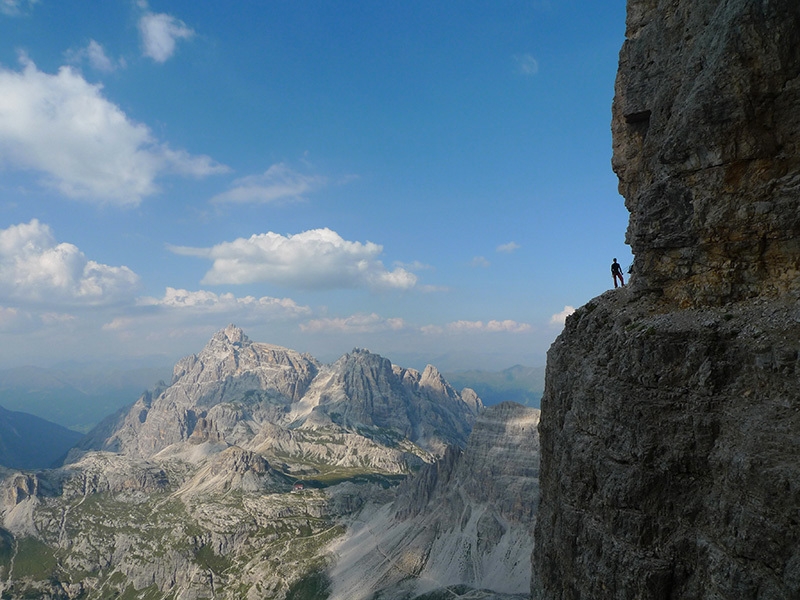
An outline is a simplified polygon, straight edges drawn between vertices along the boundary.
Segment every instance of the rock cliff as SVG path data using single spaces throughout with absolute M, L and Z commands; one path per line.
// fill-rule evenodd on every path
M 426 466 L 399 487 L 396 500 L 390 504 L 366 507 L 355 517 L 345 536 L 331 546 L 337 561 L 328 573 L 332 582 L 329 600 L 360 600 L 370 598 L 389 600 L 435 597 L 465 597 L 485 599 L 528 599 L 530 588 L 530 560 L 538 485 L 539 451 L 537 429 L 540 411 L 508 402 L 487 409 L 478 419 L 465 450 L 451 447 L 439 461 Z
M 800 213 L 798 209 L 800 145 L 800 6 L 792 0 L 757 1 L 753 0 L 628 0 L 626 40 L 621 51 L 612 124 L 614 143 L 613 167 L 631 214 L 627 237 L 635 256 L 637 286 L 655 290 L 677 305 L 714 304 L 761 296 L 797 295 L 800 290 Z
M 541 425 L 541 496 L 534 556 L 534 597 L 548 599 L 800 598 L 800 361 L 800 304 L 800 135 L 800 5 L 794 0 L 629 0 L 626 40 L 622 49 L 613 110 L 614 168 L 631 214 L 627 237 L 636 256 L 631 286 L 603 293 L 573 314 L 549 352 Z

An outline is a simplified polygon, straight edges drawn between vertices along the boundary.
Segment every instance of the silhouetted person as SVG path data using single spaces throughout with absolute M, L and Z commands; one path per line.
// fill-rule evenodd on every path
M 624 282 L 622 268 L 615 257 L 611 265 L 611 270 L 612 276 L 614 283 L 614 287 L 618 288 L 617 279 L 618 278 L 621 285 L 624 286 Z

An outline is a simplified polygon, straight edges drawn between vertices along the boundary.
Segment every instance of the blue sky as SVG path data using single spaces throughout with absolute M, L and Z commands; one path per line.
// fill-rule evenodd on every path
M 213 332 L 233 322 L 255 340 L 292 347 L 328 361 L 355 347 L 369 348 L 404 366 L 420 367 L 430 362 L 444 369 L 540 366 L 568 311 L 610 288 L 611 257 L 627 266 L 632 259 L 624 240 L 628 217 L 611 168 L 610 112 L 618 53 L 624 37 L 625 0 L 331 2 L 294 0 L 223 3 L 116 0 L 0 0 L 0 337 L 0 367 L 70 360 L 172 360 L 200 350 Z

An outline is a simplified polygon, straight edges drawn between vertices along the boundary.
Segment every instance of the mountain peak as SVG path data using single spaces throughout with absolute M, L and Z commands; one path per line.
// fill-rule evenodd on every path
M 212 337 L 211 342 L 216 342 L 229 343 L 235 345 L 245 345 L 250 343 L 250 339 L 247 337 L 242 329 L 230 323 L 228 326 L 218 332 Z

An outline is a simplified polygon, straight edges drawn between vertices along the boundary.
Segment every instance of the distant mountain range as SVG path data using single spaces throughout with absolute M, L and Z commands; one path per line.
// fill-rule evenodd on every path
M 172 376 L 172 366 L 129 368 L 76 364 L 57 368 L 48 368 L 29 366 L 0 370 L 0 405 L 8 410 L 25 412 L 79 432 L 86 433 L 103 419 L 135 401 L 146 390 L 152 389 L 160 381 L 170 383 Z M 443 377 L 456 389 L 471 388 L 476 392 L 486 406 L 512 401 L 538 409 L 544 386 L 544 367 L 528 367 L 516 365 L 501 371 L 477 370 L 459 370 L 443 373 Z
M 172 374 L 171 367 L 125 369 L 83 365 L 71 365 L 64 368 L 45 368 L 29 366 L 0 370 L 0 405 L 12 411 L 23 411 L 68 428 L 85 433 L 106 416 L 133 402 L 146 390 L 151 388 L 161 380 L 170 381 Z
M 61 468 L 20 472 L 0 468 L 0 596 L 18 598 L 190 598 L 302 600 L 418 600 L 453 596 L 498 600 L 522 600 L 529 597 L 532 536 L 538 492 L 538 410 L 507 403 L 486 409 L 472 389 L 455 390 L 431 364 L 421 371 L 400 367 L 384 357 L 357 348 L 329 365 L 290 349 L 249 340 L 240 329 L 230 326 L 214 335 L 204 349 L 177 362 L 169 384 L 158 385 L 99 424 L 70 451 Z
M 527 367 L 516 365 L 502 371 L 490 371 L 476 370 L 458 371 L 442 373 L 446 380 L 457 389 L 468 387 L 474 390 L 486 406 L 494 405 L 506 401 L 513 401 L 528 407 L 539 408 L 544 389 L 545 367 Z
M 8 410 L 0 406 L 0 465 L 16 469 L 38 469 L 52 467 L 66 456 L 67 451 L 81 439 L 82 434 L 27 413 Z

